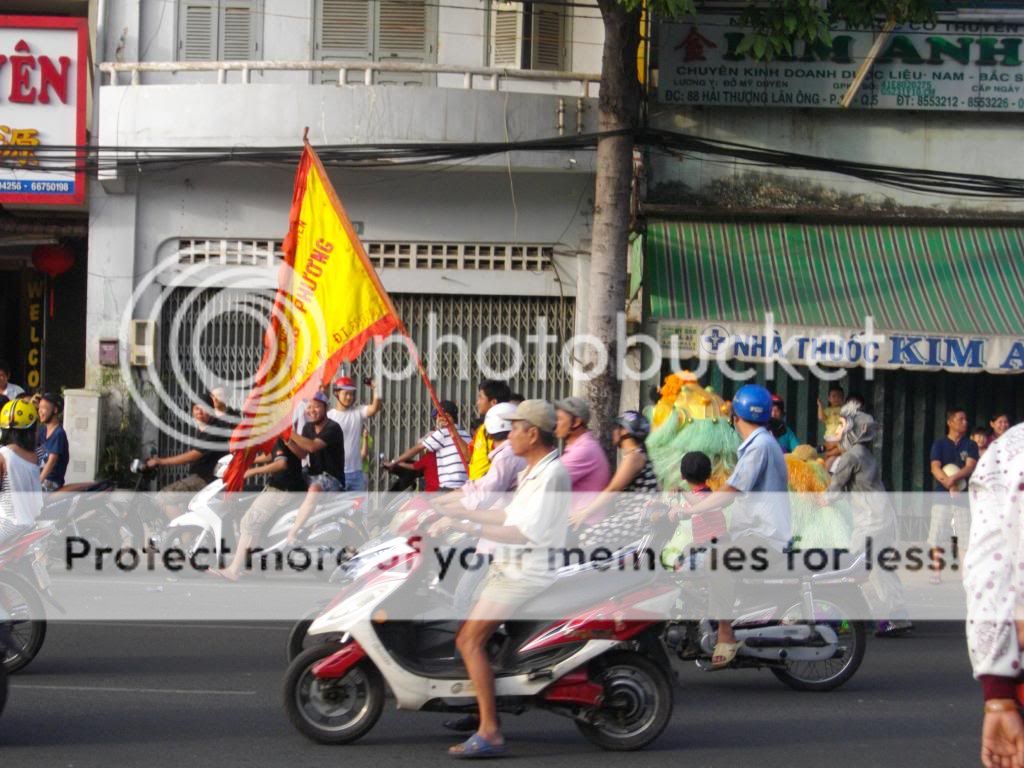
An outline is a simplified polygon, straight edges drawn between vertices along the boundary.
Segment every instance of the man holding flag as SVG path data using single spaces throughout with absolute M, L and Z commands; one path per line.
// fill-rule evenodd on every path
M 314 150 L 306 141 L 296 175 L 284 253 L 270 325 L 264 338 L 264 356 L 256 376 L 256 384 L 243 409 L 243 419 L 232 435 L 231 446 L 234 457 L 224 479 L 228 492 L 241 489 L 245 472 L 259 451 L 268 452 L 278 436 L 289 433 L 295 399 L 311 399 L 325 381 L 330 381 L 341 362 L 355 360 L 371 338 L 385 336 L 397 330 L 409 337 L 369 260 Z M 442 411 L 420 360 L 414 359 L 436 408 Z M 457 430 L 449 417 L 444 424 L 454 436 Z M 417 358 L 410 341 L 409 353 Z

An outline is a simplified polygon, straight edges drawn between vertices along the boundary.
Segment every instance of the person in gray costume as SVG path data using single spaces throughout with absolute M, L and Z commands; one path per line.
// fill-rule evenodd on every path
M 880 434 L 880 428 L 873 418 L 853 404 L 846 404 L 841 411 L 840 447 L 843 451 L 832 467 L 832 480 L 823 500 L 831 504 L 845 497 L 850 500 L 853 514 L 852 546 L 859 549 L 864 547 L 869 536 L 872 540 L 874 552 L 895 545 L 898 539 L 896 516 L 892 506 L 887 498 L 879 464 L 870 447 Z M 908 619 L 903 587 L 896 573 L 874 565 L 868 582 L 863 586 L 864 595 L 874 615 L 886 618 L 877 624 L 876 637 L 892 637 L 907 634 L 913 626 Z

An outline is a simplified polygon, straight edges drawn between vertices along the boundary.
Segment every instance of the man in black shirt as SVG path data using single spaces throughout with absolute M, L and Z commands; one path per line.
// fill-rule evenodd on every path
M 329 398 L 318 391 L 310 400 L 306 409 L 306 422 L 300 435 L 292 433 L 287 446 L 302 458 L 309 455 L 308 492 L 288 536 L 288 542 L 293 544 L 316 502 L 316 496 L 321 492 L 337 492 L 345 490 L 344 477 L 345 454 L 343 433 L 339 425 L 326 417 Z
M 266 474 L 270 476 L 264 489 L 256 498 L 241 520 L 239 541 L 232 561 L 226 569 L 213 572 L 231 581 L 236 581 L 249 560 L 250 551 L 268 525 L 289 507 L 291 502 L 299 498 L 298 494 L 307 492 L 300 457 L 279 438 L 269 455 L 257 457 L 257 465 L 246 471 L 244 479 Z
M 186 477 L 163 488 L 157 502 L 169 519 L 174 519 L 180 512 L 180 498 L 173 494 L 195 494 L 215 479 L 215 472 L 218 461 L 227 453 L 228 435 L 227 427 L 215 417 L 212 400 L 206 395 L 202 400 L 192 404 L 192 416 L 197 428 L 197 433 L 193 447 L 181 453 L 165 457 L 152 457 L 145 463 L 148 468 L 189 465 L 189 473 Z

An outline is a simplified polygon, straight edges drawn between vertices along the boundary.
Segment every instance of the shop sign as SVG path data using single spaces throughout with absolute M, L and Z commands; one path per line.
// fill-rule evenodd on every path
M 38 151 L 44 147 L 83 147 L 86 141 L 87 67 L 87 24 L 85 18 L 0 16 L 0 204 L 79 205 L 85 199 L 85 174 L 83 168 L 67 170 L 68 165 L 74 166 L 75 154 L 47 158 Z
M 807 365 L 936 371 L 1009 373 L 1024 371 L 1024 337 L 971 336 L 900 332 L 858 331 L 824 328 L 746 324 L 726 324 L 713 321 L 673 321 L 660 321 L 658 328 L 658 344 L 667 355 L 681 360 L 698 357 L 710 360 L 739 360 L 758 363 L 779 362 Z
M 24 304 L 27 314 L 25 326 L 26 342 L 23 347 L 25 357 L 22 362 L 25 375 L 24 387 L 29 391 L 34 391 L 40 387 L 42 379 L 43 356 L 45 280 L 42 276 L 26 275 L 24 279 Z
M 766 62 L 753 60 L 750 53 L 739 53 L 746 32 L 733 16 L 701 16 L 686 22 L 661 23 L 658 98 L 667 105 L 823 108 L 838 108 L 879 31 L 840 27 L 833 29 L 830 44 L 795 43 L 793 53 Z M 944 21 L 898 26 L 888 38 L 852 103 L 859 108 L 969 111 L 1024 112 L 1023 24 L 996 22 Z

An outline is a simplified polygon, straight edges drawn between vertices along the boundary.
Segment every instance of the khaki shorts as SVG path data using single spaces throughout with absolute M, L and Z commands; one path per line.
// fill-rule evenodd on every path
M 516 579 L 510 578 L 499 568 L 492 564 L 487 573 L 483 586 L 478 595 L 478 601 L 500 604 L 508 610 L 510 616 L 515 609 L 523 605 L 544 591 L 547 587 Z
M 258 538 L 271 520 L 277 516 L 287 505 L 290 496 L 286 491 L 266 486 L 257 496 L 242 518 L 240 526 L 242 534 Z
M 188 501 L 184 495 L 197 493 L 208 485 L 207 481 L 195 474 L 191 474 L 165 487 L 156 495 L 155 502 L 161 508 L 172 506 L 185 506 Z

